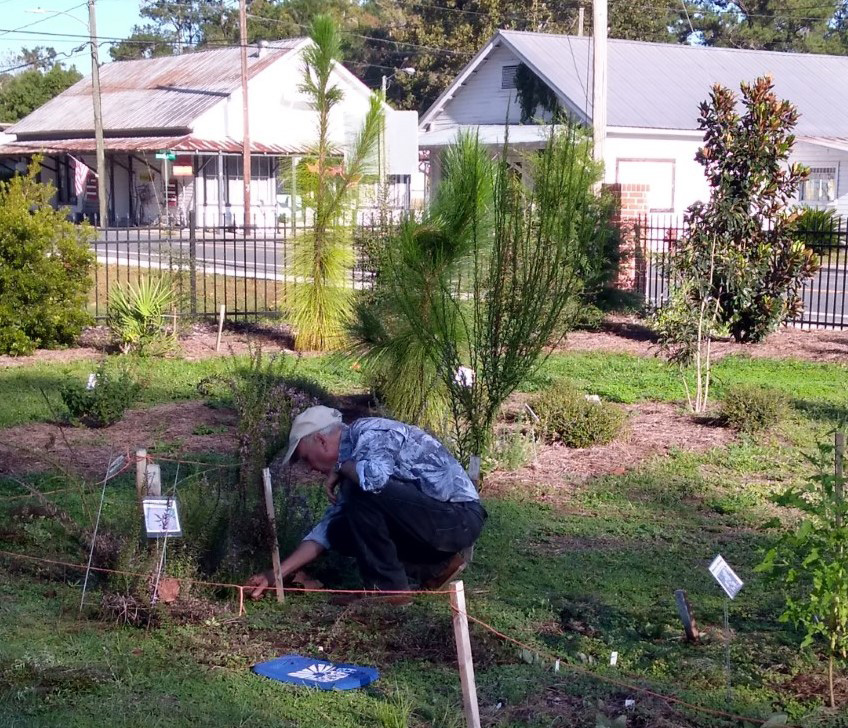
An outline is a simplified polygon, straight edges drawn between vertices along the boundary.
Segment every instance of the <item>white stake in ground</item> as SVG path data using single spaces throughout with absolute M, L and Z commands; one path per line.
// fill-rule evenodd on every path
M 278 602 L 283 602 L 284 598 L 283 581 L 278 542 L 270 470 L 265 467 L 262 472 L 264 491 L 266 509 L 271 537 L 271 551 L 273 568 L 276 590 L 276 598 Z
M 464 712 L 467 728 L 481 728 L 477 697 L 465 599 L 464 585 L 462 580 L 450 582 L 450 600 L 453 613 L 453 625 L 456 644 L 459 668 Z
M 727 691 L 727 701 L 729 705 L 732 697 L 731 688 L 730 638 L 729 621 L 729 600 L 734 599 L 743 586 L 743 582 L 721 555 L 717 555 L 710 565 L 708 569 L 727 595 L 724 604 L 725 663 Z

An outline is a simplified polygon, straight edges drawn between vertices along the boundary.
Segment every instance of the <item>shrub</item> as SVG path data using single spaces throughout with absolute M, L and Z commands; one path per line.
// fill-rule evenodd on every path
M 621 433 L 626 420 L 626 411 L 619 405 L 603 402 L 594 402 L 587 400 L 585 395 L 577 390 L 569 382 L 559 381 L 549 388 L 535 396 L 531 402 L 531 406 L 540 419 L 539 428 L 547 443 L 561 443 L 569 447 L 582 448 L 609 443 Z
M 124 411 L 134 403 L 138 396 L 141 387 L 126 368 L 121 369 L 116 373 L 109 372 L 105 365 L 100 365 L 91 383 L 84 383 L 74 378 L 66 381 L 62 386 L 60 391 L 62 399 L 69 413 L 69 421 L 73 424 L 96 428 L 109 426 L 122 418 Z
M 149 279 L 142 277 L 136 285 L 116 283 L 110 290 L 109 309 L 109 327 L 119 340 L 124 353 L 133 352 L 143 356 L 161 354 L 172 348 L 165 331 L 165 315 L 172 303 L 174 298 L 170 285 L 163 278 Z
M 27 354 L 37 347 L 53 347 L 72 343 L 92 320 L 84 308 L 91 283 L 89 275 L 94 258 L 88 247 L 95 237 L 89 225 L 76 226 L 68 221 L 64 210 L 54 210 L 49 202 L 55 192 L 54 187 L 35 181 L 41 160 L 36 157 L 27 175 L 14 177 L 6 182 L 0 182 L 0 353 L 16 355 Z
M 774 426 L 785 416 L 788 405 L 787 397 L 784 393 L 773 388 L 756 385 L 736 385 L 727 389 L 721 402 L 720 419 L 725 425 L 742 432 L 752 433 L 768 429 Z

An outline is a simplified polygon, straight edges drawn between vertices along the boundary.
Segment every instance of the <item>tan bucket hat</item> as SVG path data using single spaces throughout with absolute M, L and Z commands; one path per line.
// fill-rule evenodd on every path
M 289 439 L 289 445 L 283 461 L 284 465 L 289 462 L 301 440 L 306 437 L 334 424 L 342 424 L 342 413 L 336 409 L 320 405 L 306 409 L 296 417 L 292 423 Z

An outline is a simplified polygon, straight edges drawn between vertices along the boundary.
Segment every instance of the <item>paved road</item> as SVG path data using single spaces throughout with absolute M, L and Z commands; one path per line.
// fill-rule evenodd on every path
M 198 273 L 223 275 L 228 277 L 297 282 L 297 278 L 287 272 L 287 265 L 291 260 L 294 245 L 289 231 L 260 230 L 247 238 L 217 230 L 209 232 L 197 230 L 194 251 Z M 170 237 L 164 237 L 159 230 L 128 229 L 110 231 L 94 245 L 99 262 L 116 265 L 158 269 L 189 268 L 192 253 L 188 230 L 174 230 Z M 814 324 L 848 326 L 848 259 L 821 269 L 813 280 L 806 285 L 802 296 L 805 308 L 803 320 Z M 654 305 L 664 300 L 667 294 L 659 265 L 648 263 L 646 298 Z M 360 288 L 367 284 L 367 275 L 358 272 L 353 286 Z
M 848 270 L 840 265 L 839 269 L 832 266 L 821 269 L 813 279 L 806 284 L 802 296 L 804 311 L 802 318 L 803 324 L 842 326 L 848 328 Z M 655 305 L 665 300 L 667 296 L 667 284 L 663 277 L 659 266 L 649 264 L 646 277 L 648 289 L 645 297 Z
M 98 261 L 103 264 L 158 269 L 190 268 L 193 256 L 198 274 L 214 274 L 237 278 L 249 278 L 261 280 L 284 280 L 297 283 L 297 278 L 287 272 L 293 253 L 293 239 L 280 233 L 276 238 L 272 232 L 257 231 L 254 237 L 244 238 L 217 231 L 205 235 L 199 230 L 192 247 L 187 230 L 175 230 L 172 237 L 164 238 L 159 231 L 130 230 L 109 231 L 108 238 L 102 237 L 93 245 Z M 357 270 L 354 286 L 358 288 L 365 282 L 367 275 Z

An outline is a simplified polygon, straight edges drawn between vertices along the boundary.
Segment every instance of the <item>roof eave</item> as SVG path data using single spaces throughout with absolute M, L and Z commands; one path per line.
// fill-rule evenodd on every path
M 472 59 L 460 72 L 451 84 L 438 96 L 436 100 L 419 120 L 419 129 L 423 129 L 427 124 L 432 122 L 445 105 L 453 96 L 454 89 L 458 88 L 476 69 L 497 45 L 497 41 L 501 35 L 499 30 L 491 39 Z

